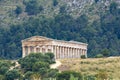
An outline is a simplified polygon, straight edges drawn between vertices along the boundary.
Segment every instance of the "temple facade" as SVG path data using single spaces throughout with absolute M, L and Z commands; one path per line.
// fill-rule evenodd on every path
M 45 37 L 39 36 L 35 36 L 22 40 L 22 57 L 24 57 L 30 54 L 31 53 L 41 53 L 46 54 L 44 53 L 50 52 L 54 53 L 55 57 L 55 59 L 71 58 L 79 58 L 82 56 L 80 55 L 85 55 L 87 58 L 87 46 L 88 44 L 75 41 L 66 41 L 53 39 Z

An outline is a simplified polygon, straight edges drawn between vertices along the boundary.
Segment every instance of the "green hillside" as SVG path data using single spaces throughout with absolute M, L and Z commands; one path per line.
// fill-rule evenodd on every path
M 2 58 L 15 59 L 20 58 L 22 54 L 21 45 L 21 40 L 35 35 L 45 36 L 50 38 L 62 40 L 68 40 L 66 41 L 73 40 L 88 43 L 88 57 L 102 57 L 115 56 L 119 56 L 120 54 L 120 48 L 119 50 L 120 44 L 120 22 L 120 11 L 119 4 L 112 0 L 63 0 L 14 0 L 0 0 L 0 57 Z

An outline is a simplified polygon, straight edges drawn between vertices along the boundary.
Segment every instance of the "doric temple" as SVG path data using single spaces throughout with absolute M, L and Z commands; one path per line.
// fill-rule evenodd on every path
M 24 57 L 30 54 L 31 53 L 44 53 L 42 54 L 49 52 L 50 52 L 54 53 L 55 57 L 55 59 L 70 58 L 79 58 L 82 56 L 80 55 L 85 55 L 87 58 L 87 46 L 88 44 L 75 41 L 66 41 L 53 39 L 45 37 L 39 36 L 35 36 L 22 40 L 22 57 Z

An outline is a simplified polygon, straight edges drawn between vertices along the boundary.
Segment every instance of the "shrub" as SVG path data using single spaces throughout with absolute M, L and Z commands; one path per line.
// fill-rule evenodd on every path
M 12 71 L 8 71 L 5 76 L 6 76 L 6 80 L 9 80 L 20 79 L 21 75 L 19 71 L 17 70 L 10 70 Z
M 97 74 L 97 76 L 96 74 L 97 79 L 102 80 L 107 80 L 108 79 L 108 75 L 106 71 L 100 70 Z
M 83 59 L 86 59 L 86 56 L 85 55 L 81 55 L 82 60 Z
M 97 58 L 103 58 L 103 54 L 98 54 L 94 57 Z
M 78 80 L 82 80 L 82 75 L 80 73 L 72 71 L 63 71 L 62 73 L 58 73 L 57 76 L 57 80 L 69 80 L 71 75 L 72 75 L 76 78 L 78 78 Z
M 18 15 L 22 13 L 22 8 L 19 6 L 18 5 L 15 11 L 16 14 Z

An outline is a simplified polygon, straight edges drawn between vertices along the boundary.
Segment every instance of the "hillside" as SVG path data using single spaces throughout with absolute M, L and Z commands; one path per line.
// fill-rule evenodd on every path
M 119 50 L 120 44 L 120 22 L 120 10 L 118 1 L 116 4 L 116 0 L 48 0 L 0 0 L 0 52 L 0 58 L 16 59 L 21 57 L 22 53 L 21 44 L 21 40 L 33 36 L 38 35 L 60 40 L 64 40 L 68 41 L 72 40 L 77 41 L 88 43 L 88 57 L 98 57 L 119 56 L 120 54 L 120 48 Z
M 120 72 L 120 63 L 119 65 L 120 61 L 120 57 L 111 57 L 107 58 L 99 58 L 95 59 L 97 58 L 92 59 L 94 58 L 90 59 L 68 59 L 60 60 L 62 64 L 58 69 L 61 71 L 64 71 L 69 70 L 81 72 L 82 74 L 87 75 L 95 76 L 97 74 L 101 71 L 104 71 L 104 76 L 108 76 L 110 78 L 115 80 L 119 80 L 120 78 L 120 74 L 119 76 Z
M 44 15 L 48 17 L 52 17 L 58 14 L 62 8 L 63 12 L 64 10 L 69 14 L 76 18 L 85 13 L 88 15 L 89 15 L 90 18 L 95 18 L 93 19 L 99 18 L 99 15 L 95 13 L 97 12 L 99 13 L 100 11 L 104 11 L 105 6 L 107 8 L 113 0 L 99 0 L 101 1 L 97 0 L 49 0 L 50 1 L 46 0 L 37 0 L 40 6 L 42 6 L 44 10 L 41 12 L 37 14 L 38 16 L 40 15 Z M 27 18 L 32 17 L 26 13 L 25 8 L 26 7 L 24 3 L 30 1 L 28 0 L 0 0 L 0 15 L 1 25 L 5 27 L 5 26 L 9 26 L 9 24 L 15 23 L 19 23 L 23 22 Z M 19 6 L 22 8 L 22 13 L 18 16 L 16 15 L 15 11 L 18 5 Z M 36 15 L 31 15 L 33 16 L 35 17 Z M 96 3 L 94 2 L 96 1 Z M 94 11 L 91 11 L 92 10 Z

